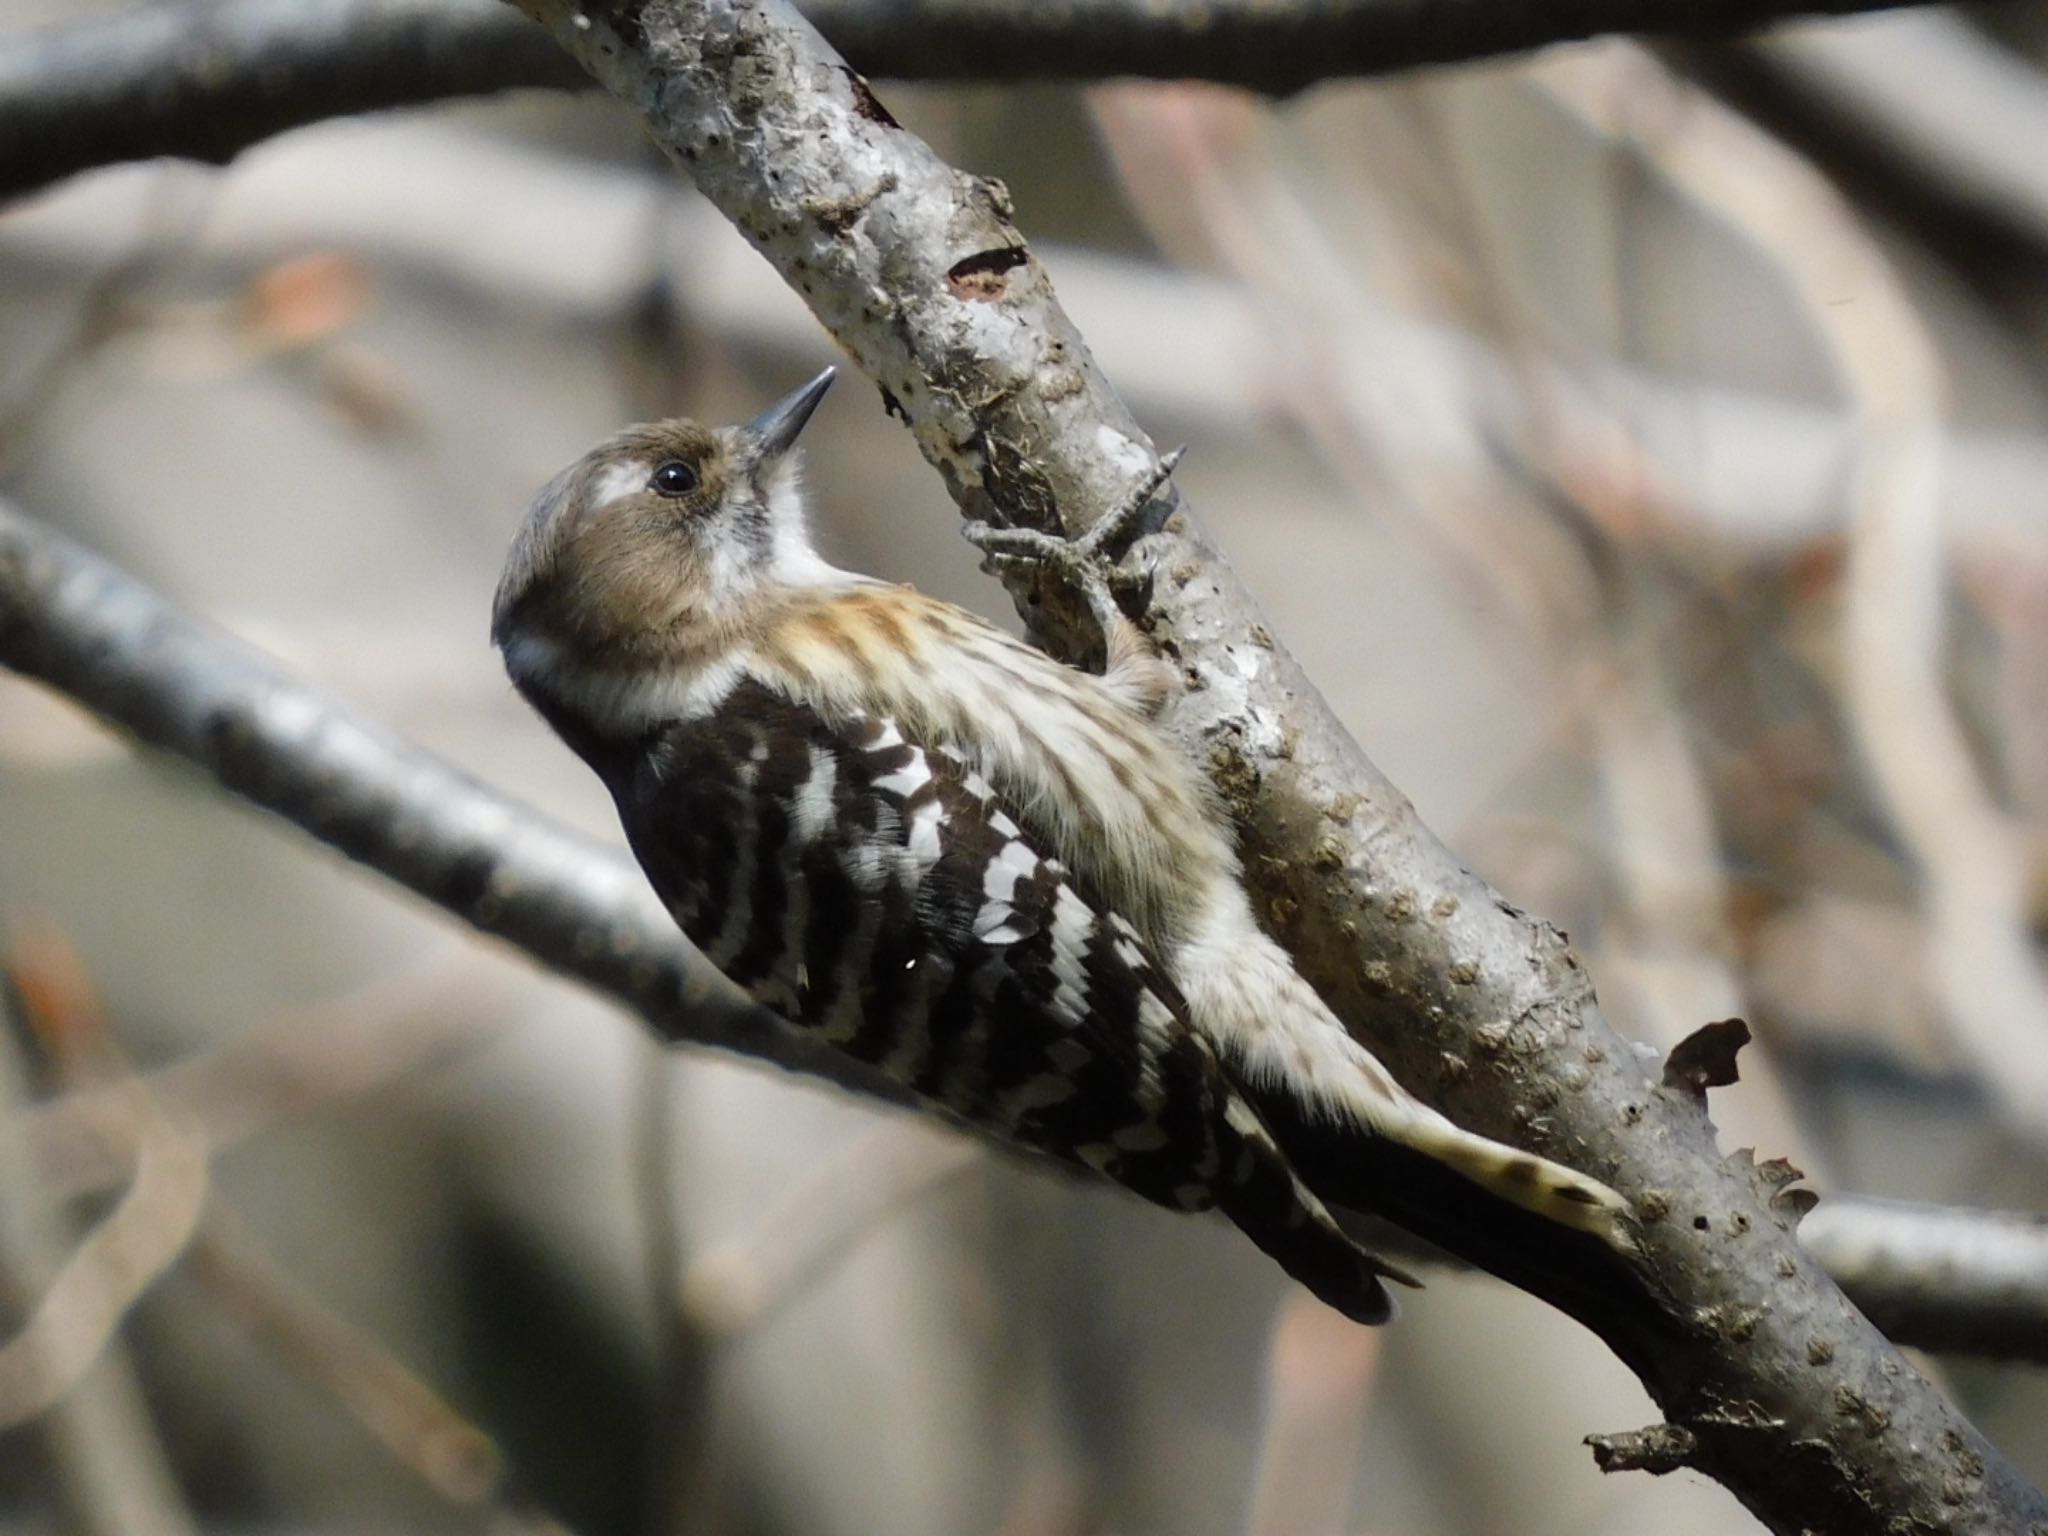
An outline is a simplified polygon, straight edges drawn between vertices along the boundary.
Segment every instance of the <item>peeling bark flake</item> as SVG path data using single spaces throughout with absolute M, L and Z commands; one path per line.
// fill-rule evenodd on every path
M 1738 1018 L 1704 1024 L 1673 1047 L 1664 1065 L 1663 1080 L 1666 1086 L 1703 1100 L 1707 1089 L 1725 1086 L 1738 1082 L 1737 1052 L 1752 1039 L 1747 1024 Z

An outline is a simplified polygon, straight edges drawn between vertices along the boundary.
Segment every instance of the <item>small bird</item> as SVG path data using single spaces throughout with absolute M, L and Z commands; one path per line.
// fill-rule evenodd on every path
M 977 527 L 969 533 L 993 558 L 1046 561 L 1080 584 L 1104 630 L 1109 662 L 1100 676 L 1068 668 L 959 607 L 830 565 L 811 546 L 794 442 L 834 378 L 830 368 L 744 426 L 719 430 L 683 418 L 626 428 L 590 451 L 541 490 L 513 543 L 494 602 L 493 636 L 515 686 L 613 793 L 632 852 L 692 943 L 753 998 L 970 1124 L 1109 1178 L 1151 1201 L 1186 1212 L 1217 1208 L 1317 1296 L 1358 1322 L 1383 1322 L 1392 1308 L 1383 1280 L 1414 1283 L 1345 1234 L 1329 1206 L 1383 1214 L 1430 1237 L 1496 1218 L 1557 1223 L 1621 1249 L 1621 1197 L 1591 1177 L 1460 1129 L 1409 1094 L 1342 1026 L 1254 918 L 1227 822 L 1194 765 L 1159 721 L 1177 680 L 1110 597 L 1101 548 L 1144 514 L 1173 468 L 1170 456 L 1083 540 Z

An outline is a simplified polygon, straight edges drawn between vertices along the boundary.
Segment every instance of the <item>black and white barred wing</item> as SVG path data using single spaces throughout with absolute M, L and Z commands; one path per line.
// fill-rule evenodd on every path
M 752 996 L 976 1126 L 1093 1169 L 1154 1202 L 1189 1211 L 1218 1207 L 1317 1295 L 1361 1321 L 1381 1321 L 1390 1310 L 1379 1266 L 1333 1226 L 1201 1039 L 1188 1028 L 1180 998 L 1128 924 L 1090 897 L 960 756 L 912 741 L 898 723 L 868 715 L 835 721 L 758 684 L 744 683 L 708 718 L 667 728 L 620 797 L 640 862 L 694 944 Z

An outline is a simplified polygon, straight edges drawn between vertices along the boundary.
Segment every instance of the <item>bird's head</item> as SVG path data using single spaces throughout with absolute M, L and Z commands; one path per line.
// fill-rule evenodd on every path
M 793 444 L 835 376 L 830 368 L 741 427 L 715 428 L 681 418 L 629 427 L 597 446 L 553 479 L 537 496 L 511 548 L 494 601 L 493 636 L 516 680 L 524 685 L 572 675 L 616 676 L 680 664 L 779 587 L 812 584 L 836 573 L 813 552 L 805 525 Z

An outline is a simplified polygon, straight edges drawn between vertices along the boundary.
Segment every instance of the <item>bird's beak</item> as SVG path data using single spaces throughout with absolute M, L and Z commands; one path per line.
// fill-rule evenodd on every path
M 813 379 L 770 406 L 741 430 L 753 449 L 756 463 L 769 463 L 779 458 L 789 450 L 834 380 L 837 369 L 829 366 Z

